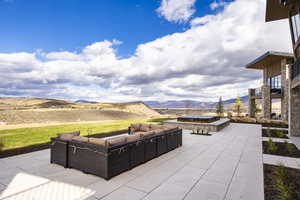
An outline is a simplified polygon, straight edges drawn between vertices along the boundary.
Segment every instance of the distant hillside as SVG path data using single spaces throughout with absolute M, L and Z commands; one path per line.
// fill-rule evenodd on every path
M 94 101 L 82 100 L 78 100 L 73 103 L 80 104 L 96 104 L 99 102 Z
M 99 103 L 90 101 L 80 100 L 75 104 L 63 100 L 36 98 L 0 98 L 0 123 L 11 124 L 41 123 L 53 123 L 76 122 L 94 121 L 109 120 L 132 119 L 157 118 L 162 116 L 156 111 L 142 102 L 120 103 Z
M 164 102 L 156 101 L 145 101 L 144 103 L 149 106 L 153 108 L 211 108 L 216 106 L 217 102 L 206 102 L 187 100 L 180 100 L 178 101 L 162 101 Z M 223 103 L 225 105 L 234 103 L 236 100 L 236 98 L 232 99 L 224 100 Z M 248 101 L 248 96 L 243 96 L 242 98 L 241 96 L 241 101 L 245 103 L 246 102 Z
M 45 110 L 39 109 L 34 110 L 16 110 L 0 111 L 0 122 L 8 125 L 23 124 L 42 123 L 47 124 L 56 123 L 85 122 L 92 121 L 115 120 L 119 120 L 142 119 L 149 117 L 144 115 L 134 113 L 117 110 L 107 110 L 85 109 L 43 109 Z
M 144 102 L 118 103 L 100 103 L 81 101 L 77 104 L 68 102 L 63 100 L 36 98 L 0 98 L 0 123 L 9 124 L 17 124 L 40 123 L 45 123 L 49 124 L 53 123 L 78 122 L 96 121 L 109 120 L 142 119 L 149 118 L 158 118 L 162 116 L 159 113 L 143 103 Z
M 30 109 L 49 108 L 57 108 L 70 107 L 74 104 L 63 100 L 52 99 L 40 98 L 25 98 L 19 97 L 21 98 L 0 98 L 0 110 L 19 110 Z
M 125 111 L 126 112 L 135 113 L 140 115 L 144 115 L 150 117 L 161 117 L 161 116 L 158 112 L 154 110 L 143 102 L 131 102 L 127 103 L 103 103 L 93 104 L 93 106 L 99 106 L 99 107 L 108 109 Z

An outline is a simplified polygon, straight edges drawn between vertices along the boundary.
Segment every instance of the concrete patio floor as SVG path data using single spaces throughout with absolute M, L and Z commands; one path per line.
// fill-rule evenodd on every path
M 179 199 L 196 200 L 235 200 L 239 199 L 264 200 L 263 185 L 263 175 L 261 126 L 245 124 L 231 124 L 220 132 L 211 136 L 190 135 L 188 130 L 183 133 L 183 146 L 124 173 L 108 181 L 92 175 L 88 175 L 76 170 L 68 169 L 49 163 L 50 157 L 50 150 L 45 150 L 4 159 L 0 159 L 0 199 L 57 200 L 95 200 L 99 199 L 128 200 L 146 199 L 151 200 L 175 200 Z

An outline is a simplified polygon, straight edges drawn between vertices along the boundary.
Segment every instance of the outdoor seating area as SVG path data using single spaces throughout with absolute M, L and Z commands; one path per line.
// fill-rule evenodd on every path
M 0 0 L 1 25 L 0 52 L 0 200 L 300 200 L 300 0 L 209 0 L 103 1 L 52 1 Z
M 80 136 L 80 132 L 76 132 L 59 134 L 57 138 L 51 138 L 51 163 L 58 164 L 66 168 L 71 168 L 75 169 L 107 179 L 107 180 L 123 172 L 133 168 L 139 165 L 181 146 L 182 146 L 182 130 L 175 126 L 171 126 L 150 124 L 132 124 L 128 129 L 128 133 L 109 137 L 105 134 L 102 138 L 84 137 Z
M 108 200 L 134 200 L 145 199 L 150 200 L 167 199 L 178 200 L 209 199 L 213 200 L 230 199 L 264 199 L 263 176 L 263 161 L 261 129 L 260 125 L 239 124 L 233 123 L 218 133 L 209 137 L 190 134 L 191 130 L 183 130 L 182 136 L 184 143 L 181 148 L 177 148 L 124 172 L 108 181 L 100 177 L 84 173 L 80 170 L 65 168 L 60 165 L 49 163 L 51 150 L 44 150 L 26 154 L 0 159 L 0 183 L 0 199 L 12 200 L 17 199 L 57 199 L 80 200 L 97 200 L 101 199 Z M 74 155 L 80 158 L 83 165 L 87 162 L 84 158 L 86 150 L 77 149 Z M 74 151 L 74 147 L 69 147 L 68 150 Z M 96 154 L 89 158 L 96 158 Z M 107 161 L 112 161 L 113 157 Z

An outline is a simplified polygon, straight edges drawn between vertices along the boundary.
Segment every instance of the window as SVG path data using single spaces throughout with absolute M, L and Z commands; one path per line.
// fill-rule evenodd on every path
M 299 7 L 298 9 L 298 14 L 294 15 L 291 20 L 292 20 L 293 32 L 293 33 L 295 40 L 294 42 L 298 42 L 297 41 L 300 37 L 300 22 Z
M 268 78 L 268 85 L 269 85 L 271 89 L 281 89 L 282 85 L 281 84 L 281 75 L 279 75 L 277 76 Z

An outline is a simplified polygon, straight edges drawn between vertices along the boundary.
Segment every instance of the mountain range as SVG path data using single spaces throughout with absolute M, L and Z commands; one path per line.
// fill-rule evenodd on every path
M 82 100 L 78 100 L 73 103 L 80 104 L 96 104 L 99 102 L 94 101 Z
M 182 100 L 176 101 L 172 100 L 174 101 L 144 101 L 145 104 L 153 108 L 210 108 L 215 107 L 218 102 L 207 102 L 188 100 Z M 235 103 L 236 99 L 237 98 L 233 98 L 233 99 L 224 100 L 223 103 L 224 105 L 229 104 Z M 244 103 L 248 101 L 248 96 L 242 96 L 244 97 L 240 97 L 242 102 L 244 102 Z

